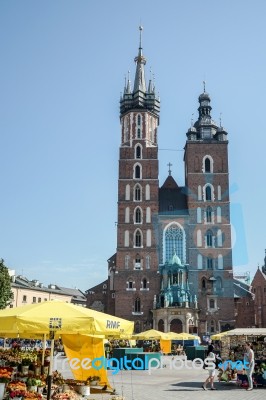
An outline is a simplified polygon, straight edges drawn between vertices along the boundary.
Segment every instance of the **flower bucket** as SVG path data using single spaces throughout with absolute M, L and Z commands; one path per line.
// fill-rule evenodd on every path
M 29 365 L 22 365 L 21 370 L 22 370 L 22 374 L 27 375 L 29 371 Z
M 35 386 L 29 386 L 28 390 L 30 391 L 28 392 L 37 392 L 37 385 L 33 385 Z
M 90 386 L 82 385 L 80 385 L 79 388 L 79 393 L 83 396 L 89 396 L 90 394 Z
M 5 383 L 2 383 L 1 381 L 0 386 L 0 400 L 3 400 L 5 393 Z

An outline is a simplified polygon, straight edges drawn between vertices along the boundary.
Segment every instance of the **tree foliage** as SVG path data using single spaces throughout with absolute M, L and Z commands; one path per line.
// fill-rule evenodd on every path
M 4 265 L 4 260 L 0 258 L 0 309 L 4 309 L 9 305 L 13 298 L 13 294 L 11 288 L 11 281 L 10 276 L 8 272 L 8 268 Z

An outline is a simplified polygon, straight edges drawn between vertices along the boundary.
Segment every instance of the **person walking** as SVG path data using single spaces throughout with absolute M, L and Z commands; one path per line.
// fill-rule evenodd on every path
M 254 352 L 253 350 L 250 342 L 246 342 L 245 345 L 245 347 L 246 351 L 244 355 L 244 359 L 249 366 L 246 368 L 246 372 L 248 380 L 249 387 L 246 390 L 250 391 L 253 390 L 253 382 L 252 373 L 253 375 L 255 361 L 254 360 Z
M 213 354 L 213 349 L 214 349 L 213 345 L 209 345 L 208 348 L 207 356 L 208 360 L 206 364 L 204 365 L 206 365 L 205 370 L 206 368 L 208 372 L 208 376 L 206 380 L 202 386 L 203 390 L 207 390 L 207 386 L 209 382 L 211 385 L 211 390 L 216 390 L 215 386 L 214 388 L 214 383 L 215 371 L 216 363 L 215 365 L 216 357 L 214 353 Z

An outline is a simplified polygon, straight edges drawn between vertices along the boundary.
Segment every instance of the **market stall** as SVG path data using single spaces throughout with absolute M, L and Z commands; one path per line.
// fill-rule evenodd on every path
M 68 344 L 65 350 L 71 361 L 73 353 L 81 360 L 85 355 L 88 359 L 104 357 L 104 347 L 103 343 L 104 337 L 119 337 L 124 334 L 128 335 L 132 334 L 134 323 L 129 321 L 96 311 L 60 301 L 51 301 L 10 309 L 0 310 L 0 337 L 29 337 L 38 339 L 46 337 L 51 339 L 49 370 L 47 379 L 48 383 L 48 389 L 47 398 L 50 398 L 52 386 L 53 362 L 54 340 L 61 337 L 64 345 L 64 337 Z M 93 372 L 93 368 L 87 369 L 82 361 L 78 368 L 72 368 L 73 375 L 77 380 L 81 378 L 86 382 Z M 107 376 L 107 372 L 104 367 L 97 371 L 97 376 L 100 376 L 100 385 L 104 387 L 110 387 Z M 69 340 L 71 336 L 75 339 Z

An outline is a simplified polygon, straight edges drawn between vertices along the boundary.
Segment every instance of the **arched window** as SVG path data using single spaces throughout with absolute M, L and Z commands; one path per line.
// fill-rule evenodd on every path
M 211 163 L 209 158 L 207 157 L 205 158 L 204 167 L 205 173 L 210 173 L 211 171 Z
M 140 208 L 138 206 L 135 210 L 135 223 L 141 224 L 142 222 L 142 212 Z
M 151 258 L 150 255 L 147 255 L 146 258 L 146 269 L 150 269 Z
M 128 269 L 129 267 L 130 256 L 128 255 L 126 255 L 125 258 L 125 269 Z
M 197 256 L 197 263 L 198 269 L 202 269 L 203 267 L 202 256 L 203 255 L 199 254 Z
M 143 289 L 147 289 L 147 282 L 146 278 L 143 278 L 142 283 L 142 287 Z
M 206 221 L 207 223 L 211 223 L 212 221 L 212 207 L 208 206 L 206 210 Z
M 222 222 L 221 219 L 221 207 L 217 207 L 217 223 L 221 223 Z
M 223 243 L 223 237 L 221 229 L 218 229 L 217 234 L 217 245 L 218 247 L 222 247 Z
M 141 187 L 140 185 L 136 185 L 134 191 L 134 200 L 137 201 L 141 201 Z
M 197 207 L 197 223 L 201 223 L 201 208 L 199 207 Z
M 218 185 L 217 190 L 217 197 L 220 202 L 221 199 L 221 187 L 222 186 Z
M 202 199 L 202 189 L 200 185 L 198 187 L 198 200 L 201 201 Z
M 206 246 L 209 247 L 213 247 L 213 234 L 211 230 L 208 230 L 206 233 Z
M 134 176 L 135 179 L 140 179 L 141 177 L 141 170 L 140 165 L 136 165 L 135 167 Z
M 127 247 L 129 246 L 129 232 L 127 229 L 124 234 L 124 246 Z
M 220 253 L 218 256 L 218 269 L 223 269 L 223 257 Z
M 138 296 L 135 300 L 134 305 L 134 312 L 139 313 L 141 312 L 141 304 L 140 299 Z
M 125 212 L 125 223 L 129 223 L 130 221 L 130 208 L 128 207 L 126 207 Z
M 206 280 L 204 277 L 201 282 L 201 287 L 203 290 L 206 289 Z
M 164 232 L 164 261 L 169 263 L 172 259 L 175 252 L 180 259 L 183 264 L 185 261 L 185 234 L 182 228 L 178 225 L 173 223 L 168 226 Z
M 202 237 L 201 230 L 197 230 L 197 247 L 202 247 Z
M 213 260 L 211 255 L 210 254 L 207 258 L 207 269 L 212 270 L 213 270 Z
M 125 194 L 125 200 L 130 200 L 130 185 L 128 184 L 126 185 Z
M 147 229 L 146 236 L 146 243 L 147 247 L 151 247 L 151 230 L 149 229 Z
M 212 199 L 212 195 L 211 188 L 210 186 L 206 186 L 205 191 L 205 200 L 207 201 L 211 201 Z
M 135 149 L 135 157 L 136 159 L 140 159 L 142 158 L 141 154 L 142 156 L 141 152 L 142 154 L 141 150 L 142 150 L 140 145 L 137 145 Z
M 142 236 L 140 230 L 137 230 L 135 233 L 135 247 L 142 247 Z
M 138 114 L 137 121 L 138 126 L 142 125 L 141 124 L 141 116 L 139 115 Z
M 150 223 L 151 221 L 151 211 L 150 207 L 147 207 L 146 210 L 146 223 Z
M 150 200 L 150 186 L 148 183 L 146 186 L 146 192 L 145 197 L 146 195 L 146 200 Z

